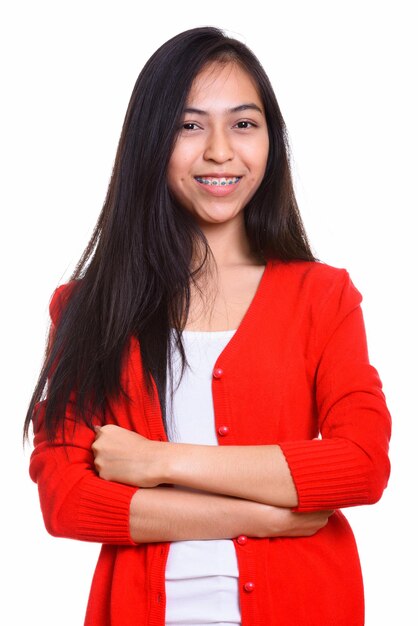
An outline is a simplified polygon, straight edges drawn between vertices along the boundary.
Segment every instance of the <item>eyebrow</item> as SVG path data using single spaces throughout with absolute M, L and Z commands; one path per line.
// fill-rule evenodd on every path
M 262 110 L 257 104 L 253 103 L 245 103 L 229 109 L 227 109 L 227 113 L 236 113 L 248 110 L 253 110 L 263 114 Z M 183 113 L 190 113 L 204 116 L 208 116 L 209 114 L 208 112 L 194 107 L 186 107 Z

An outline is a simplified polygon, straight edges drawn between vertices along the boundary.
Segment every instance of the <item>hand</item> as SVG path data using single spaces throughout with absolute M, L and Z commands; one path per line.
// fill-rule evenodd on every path
M 310 513 L 304 513 L 294 512 L 286 508 L 275 507 L 275 532 L 269 536 L 282 537 L 306 537 L 314 535 L 328 523 L 328 519 L 335 512 L 331 510 L 318 511 Z
M 96 437 L 92 447 L 95 467 L 100 477 L 109 481 L 113 481 L 140 487 L 154 487 L 164 482 L 163 474 L 164 460 L 164 450 L 163 446 L 167 446 L 167 442 L 162 442 L 150 440 L 134 432 L 115 425 L 106 425 L 101 427 L 96 427 Z

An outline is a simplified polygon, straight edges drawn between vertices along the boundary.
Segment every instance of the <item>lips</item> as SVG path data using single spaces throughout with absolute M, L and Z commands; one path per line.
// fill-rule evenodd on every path
M 218 198 L 225 197 L 233 194 L 238 187 L 242 178 L 239 176 L 208 176 L 196 176 L 195 180 L 197 184 L 204 193 Z
M 199 183 L 210 186 L 227 186 L 232 185 L 238 183 L 241 177 L 233 176 L 224 177 L 204 176 L 196 176 L 195 178 Z

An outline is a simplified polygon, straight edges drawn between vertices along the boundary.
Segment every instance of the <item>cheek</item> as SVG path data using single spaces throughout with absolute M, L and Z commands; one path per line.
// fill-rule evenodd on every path
M 260 163 L 259 169 L 260 183 L 264 176 L 266 169 L 268 160 L 269 152 L 269 144 L 267 141 L 263 149 L 260 149 L 259 158 L 259 165 Z
M 176 187 L 180 184 L 186 180 L 189 169 L 187 160 L 183 156 L 183 158 L 176 157 L 171 159 L 167 172 L 167 181 L 170 188 Z
M 268 160 L 270 144 L 268 133 L 266 133 L 263 144 L 261 145 L 260 146 L 260 158 L 264 164 L 264 170 L 265 168 Z
M 167 174 L 167 182 L 168 186 L 173 192 L 177 190 L 180 180 L 182 179 L 181 170 L 179 167 L 177 159 L 171 159 L 168 167 Z
M 268 133 L 266 136 L 262 138 L 261 137 L 250 145 L 246 145 L 242 154 L 253 175 L 252 178 L 259 180 L 263 179 L 267 164 L 269 152 L 269 144 Z
M 187 179 L 184 173 L 180 170 L 176 168 L 169 168 L 167 175 L 167 181 L 168 187 L 173 195 L 179 198 L 184 194 L 187 187 Z
M 188 197 L 190 194 L 190 185 L 188 184 L 187 169 L 177 158 L 170 161 L 167 171 L 167 185 L 173 197 L 182 205 L 187 208 L 188 202 Z
M 171 169 L 178 174 L 181 173 L 185 173 L 190 168 L 197 157 L 198 149 L 197 141 L 190 141 L 188 142 L 180 138 L 177 142 L 172 153 L 169 163 L 169 169 Z
M 177 178 L 178 180 L 179 170 L 181 170 L 182 155 L 182 151 L 178 141 L 177 141 L 175 145 L 168 164 L 167 173 L 167 178 L 169 185 L 174 184 Z
M 260 183 L 261 183 L 265 173 L 267 164 L 267 158 L 264 152 L 262 152 L 253 155 L 253 166 L 252 170 L 253 174 L 253 178 Z

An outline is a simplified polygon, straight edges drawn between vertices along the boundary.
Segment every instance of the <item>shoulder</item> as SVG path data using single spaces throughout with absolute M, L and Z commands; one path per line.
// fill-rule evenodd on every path
M 333 325 L 359 307 L 362 301 L 362 296 L 353 283 L 347 270 L 343 268 L 338 268 L 319 262 L 294 261 L 290 262 L 270 261 L 270 279 L 268 283 L 268 294 L 269 303 L 274 311 L 287 307 L 296 313 L 303 312 L 304 319 L 310 319 L 312 324 L 319 323 Z
M 299 281 L 307 281 L 322 284 L 325 286 L 345 279 L 348 274 L 347 270 L 343 268 L 339 268 L 317 261 L 301 261 L 297 260 L 291 261 L 282 261 L 273 259 L 269 261 L 271 267 L 272 273 L 284 280 Z
M 312 261 L 297 261 L 284 262 L 276 260 L 271 260 L 270 262 L 272 280 L 276 283 L 284 284 L 289 290 L 298 292 L 301 297 L 304 294 L 309 295 L 312 299 L 319 300 L 325 299 L 333 294 L 349 291 L 361 301 L 361 295 L 353 284 L 348 271 L 344 268 L 340 268 L 334 267 L 325 263 Z
M 69 301 L 73 293 L 75 288 L 79 281 L 74 280 L 67 283 L 61 285 L 56 288 L 51 297 L 49 305 L 49 311 L 52 323 L 56 326 L 62 313 Z

